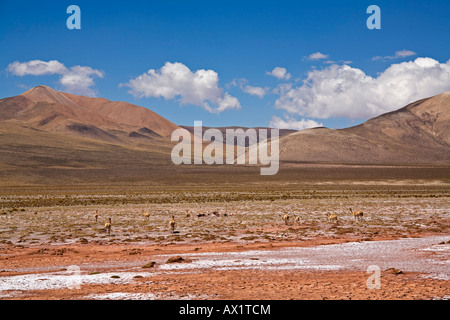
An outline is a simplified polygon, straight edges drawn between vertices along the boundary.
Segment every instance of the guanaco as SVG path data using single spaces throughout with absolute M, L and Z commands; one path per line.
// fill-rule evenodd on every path
M 362 211 L 361 210 L 355 211 L 354 212 L 351 208 L 349 209 L 350 211 L 353 215 L 355 219 L 355 221 L 358 220 L 364 220 L 363 215 L 364 215 Z

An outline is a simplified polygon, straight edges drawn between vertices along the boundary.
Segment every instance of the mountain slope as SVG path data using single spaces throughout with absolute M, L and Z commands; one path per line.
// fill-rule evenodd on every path
M 168 139 L 172 132 L 179 127 L 148 109 L 123 102 L 114 102 L 101 98 L 91 98 L 59 92 L 45 86 L 38 86 L 20 95 L 0 100 L 0 176 L 2 185 L 53 184 L 95 182 L 139 180 L 145 171 L 147 176 L 164 168 L 171 168 L 170 153 L 174 144 Z
M 450 163 L 450 91 L 433 97 L 420 100 L 396 111 L 384 114 L 369 120 L 362 124 L 354 127 L 336 130 L 325 128 L 317 128 L 300 131 L 280 138 L 280 160 L 290 162 L 332 162 L 384 164 L 399 164 Z
M 18 96 L 0 100 L 0 121 L 4 121 L 30 127 L 48 132 L 56 132 L 116 143 L 133 143 L 135 137 L 132 133 L 140 130 L 144 136 L 148 130 L 153 133 L 147 137 L 153 139 L 159 136 L 167 139 L 178 126 L 148 109 L 124 102 L 115 102 L 102 98 L 90 98 L 56 91 L 46 86 L 37 86 Z M 142 143 L 141 139 L 138 143 Z

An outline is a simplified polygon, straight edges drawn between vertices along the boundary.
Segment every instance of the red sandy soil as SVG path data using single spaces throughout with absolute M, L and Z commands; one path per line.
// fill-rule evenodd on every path
M 415 299 L 450 298 L 450 281 L 425 278 L 419 274 L 407 272 L 396 274 L 389 270 L 381 271 L 381 289 L 368 289 L 366 283 L 369 276 L 365 271 L 326 271 L 296 270 L 268 271 L 248 269 L 222 271 L 214 270 L 183 273 L 157 273 L 149 278 L 144 277 L 130 283 L 122 284 L 83 284 L 80 289 L 54 289 L 30 291 L 19 296 L 6 296 L 2 299 L 85 299 L 92 294 L 106 294 L 116 292 L 134 294 L 154 294 L 159 299 L 177 299 L 181 298 L 204 299 L 258 300 L 317 299 Z M 38 253 L 39 247 L 11 248 L 4 250 L 4 257 L 0 261 L 0 277 L 18 275 L 18 272 L 5 271 L 1 269 L 60 266 L 63 271 L 65 266 L 80 263 L 105 263 L 113 261 L 128 262 L 148 260 L 149 263 L 154 255 L 172 255 L 197 252 L 232 252 L 252 250 L 267 250 L 286 247 L 310 246 L 348 242 L 348 239 L 318 239 L 300 242 L 258 243 L 246 244 L 228 243 L 224 244 L 210 243 L 190 245 L 167 245 L 135 246 L 127 244 L 95 245 L 91 244 L 81 245 L 54 246 L 47 253 Z M 140 254 L 127 254 L 134 249 L 140 249 Z M 57 255 L 58 250 L 66 249 L 62 255 Z M 386 240 L 394 238 L 385 237 L 376 240 Z

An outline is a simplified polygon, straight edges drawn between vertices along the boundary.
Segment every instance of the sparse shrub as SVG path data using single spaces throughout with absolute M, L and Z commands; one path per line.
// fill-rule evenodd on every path
M 180 256 L 174 256 L 176 257 L 172 257 L 168 259 L 166 263 L 179 263 L 185 261 L 185 259 L 184 259 Z
M 87 244 L 90 242 L 85 238 L 81 238 L 77 241 L 80 243 L 83 244 Z
M 145 265 L 141 267 L 143 268 L 151 268 L 155 267 L 156 263 L 156 262 L 153 261 L 148 263 Z

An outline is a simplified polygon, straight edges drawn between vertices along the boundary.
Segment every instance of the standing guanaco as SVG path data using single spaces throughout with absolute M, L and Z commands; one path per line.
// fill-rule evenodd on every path
M 175 221 L 174 216 L 172 216 L 172 220 L 169 221 L 169 225 L 172 231 L 172 233 L 174 233 L 176 224 Z
M 289 213 L 288 215 L 287 213 L 283 215 L 283 219 L 286 225 L 288 224 L 290 216 L 289 217 Z
M 105 228 L 108 234 L 109 235 L 110 235 L 112 223 L 111 220 L 111 218 L 108 218 L 109 222 L 106 222 L 105 224 Z
M 150 216 L 150 213 L 148 212 L 144 212 L 144 210 L 142 210 L 143 214 L 147 219 L 148 220 Z
M 363 216 L 363 212 L 361 210 L 357 211 L 353 211 L 351 208 L 349 209 L 350 211 L 353 215 L 355 219 L 355 221 L 358 220 L 364 220 Z

